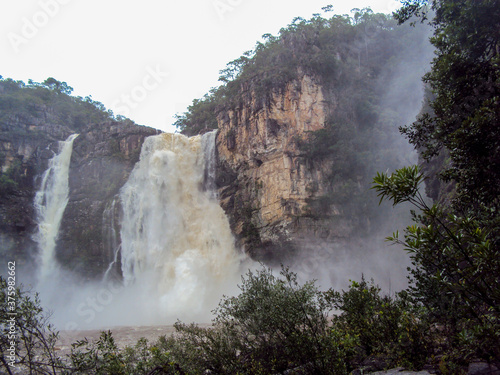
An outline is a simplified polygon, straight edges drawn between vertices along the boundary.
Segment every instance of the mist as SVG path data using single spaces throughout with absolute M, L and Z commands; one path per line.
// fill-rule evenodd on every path
M 320 248 L 299 250 L 292 267 L 298 274 L 302 282 L 315 279 L 322 289 L 334 288 L 336 290 L 346 289 L 350 284 L 350 280 L 359 281 L 363 276 L 367 281 L 372 280 L 381 288 L 384 293 L 391 294 L 407 287 L 408 268 L 411 264 L 409 256 L 400 245 L 396 245 L 384 240 L 395 232 L 402 233 L 404 228 L 412 223 L 410 211 L 413 207 L 408 204 L 401 204 L 395 207 L 385 200 L 377 209 L 377 219 L 365 225 L 371 227 L 371 234 L 356 233 L 349 238 L 339 239 L 339 243 Z M 381 94 L 377 103 L 379 118 L 371 125 L 380 128 L 380 137 L 371 140 L 378 151 L 379 159 L 373 163 L 371 174 L 374 178 L 377 172 L 392 172 L 396 169 L 418 163 L 418 153 L 400 132 L 399 127 L 411 124 L 421 111 L 424 99 L 424 84 L 422 80 L 423 75 L 429 71 L 435 48 L 428 42 L 433 30 L 428 25 L 417 23 L 414 28 L 407 23 L 397 27 L 413 28 L 415 43 L 410 45 L 399 51 L 394 65 L 386 66 L 378 78 L 377 89 Z M 378 204 L 379 198 L 373 190 L 366 190 L 364 200 L 369 200 Z

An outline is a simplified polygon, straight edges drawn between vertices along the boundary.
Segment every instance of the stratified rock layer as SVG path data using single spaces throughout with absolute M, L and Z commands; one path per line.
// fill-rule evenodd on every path
M 317 246 L 322 242 L 348 235 L 346 220 L 335 227 L 331 225 L 331 218 L 321 221 L 313 220 L 307 216 L 307 205 L 310 200 L 325 193 L 325 181 L 330 166 L 328 161 L 311 163 L 302 156 L 297 144 L 297 139 L 304 138 L 308 132 L 323 128 L 329 112 L 333 108 L 331 100 L 327 101 L 322 88 L 312 77 L 304 75 L 299 79 L 289 83 L 283 91 L 272 93 L 270 99 L 257 99 L 255 94 L 249 89 L 246 103 L 240 107 L 223 113 L 218 117 L 219 129 L 217 137 L 218 165 L 218 176 L 217 180 L 221 205 L 229 216 L 233 231 L 248 253 L 260 260 L 283 260 L 297 247 Z M 335 207 L 327 207 L 328 211 L 335 217 Z

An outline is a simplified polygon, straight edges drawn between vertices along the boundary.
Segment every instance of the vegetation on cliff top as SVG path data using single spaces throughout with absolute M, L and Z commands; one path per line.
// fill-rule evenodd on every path
M 26 137 L 32 134 L 39 139 L 50 139 L 50 132 L 40 130 L 36 126 L 48 123 L 52 126 L 61 126 L 68 135 L 72 132 L 79 132 L 93 124 L 99 124 L 110 121 L 121 121 L 127 124 L 134 124 L 132 121 L 121 116 L 114 117 L 112 111 L 106 109 L 102 103 L 94 100 L 89 96 L 84 98 L 71 95 L 73 89 L 65 82 L 61 82 L 51 77 L 40 83 L 29 80 L 28 84 L 0 76 L 0 139 L 9 142 L 15 137 Z M 21 160 L 7 161 L 5 156 L 0 151 L 0 195 L 13 193 L 23 182 L 23 168 L 21 168 Z
M 334 210 L 350 221 L 354 231 L 361 235 L 377 231 L 380 217 L 394 214 L 389 207 L 379 208 L 374 195 L 370 190 L 371 180 L 377 170 L 393 170 L 401 166 L 403 142 L 399 141 L 397 127 L 407 122 L 408 108 L 415 107 L 417 112 L 420 98 L 414 95 L 420 88 L 411 86 L 411 73 L 418 80 L 421 74 L 408 71 L 412 68 L 425 70 L 414 62 L 423 61 L 422 52 L 423 48 L 430 56 L 430 48 L 421 47 L 427 42 L 428 28 L 420 25 L 416 28 L 401 26 L 389 15 L 373 13 L 369 8 L 353 10 L 351 15 L 331 15 L 332 7 L 324 7 L 324 14 L 317 14 L 308 20 L 297 18 L 276 36 L 266 34 L 256 47 L 230 63 L 220 73 L 221 86 L 213 89 L 205 97 L 193 101 L 187 112 L 179 116 L 175 124 L 181 132 L 191 135 L 209 128 L 216 128 L 224 113 L 233 110 L 237 112 L 255 102 L 257 107 L 272 112 L 272 96 L 283 92 L 287 85 L 307 75 L 320 86 L 326 103 L 326 118 L 323 129 L 297 137 L 296 142 L 302 162 L 313 169 L 326 160 L 331 167 L 321 189 L 325 194 L 321 196 L 312 195 L 301 215 L 314 219 L 330 219 Z
M 408 28 L 398 28 L 395 20 L 384 14 L 375 14 L 369 8 L 353 10 L 352 15 L 334 15 L 328 18 L 316 13 L 309 21 L 298 17 L 287 27 L 281 29 L 278 36 L 267 34 L 263 35 L 263 42 L 258 42 L 255 49 L 247 51 L 243 55 L 227 64 L 226 68 L 220 71 L 220 86 L 213 89 L 202 98 L 194 100 L 186 113 L 177 116 L 176 126 L 184 134 L 193 135 L 207 128 L 212 129 L 217 128 L 217 116 L 220 112 L 234 109 L 244 103 L 250 94 L 265 102 L 274 93 L 282 91 L 289 83 L 305 74 L 317 79 L 325 89 L 333 89 L 347 93 L 346 102 L 356 106 L 355 115 L 365 120 L 374 115 L 374 100 L 378 93 L 374 91 L 378 76 L 389 66 L 397 64 L 397 55 L 404 46 L 417 43 L 415 37 L 416 33 L 410 32 Z M 351 115 L 346 107 L 338 106 L 346 118 Z M 332 11 L 332 6 L 322 8 L 326 15 Z
M 91 123 L 99 123 L 114 119 L 112 111 L 106 109 L 102 103 L 95 101 L 89 96 L 84 98 L 72 96 L 71 94 L 73 90 L 66 82 L 61 82 L 53 78 L 49 78 L 42 83 L 38 83 L 31 80 L 26 84 L 22 81 L 15 81 L 8 78 L 0 80 L 0 125 L 3 130 L 6 121 L 11 120 L 17 116 L 24 116 L 29 115 L 35 118 L 43 118 L 45 112 L 49 111 L 55 114 L 60 124 L 76 131 Z

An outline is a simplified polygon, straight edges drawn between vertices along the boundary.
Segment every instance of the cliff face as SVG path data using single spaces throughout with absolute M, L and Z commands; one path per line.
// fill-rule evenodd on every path
M 91 277 L 103 274 L 113 258 L 118 245 L 119 221 L 120 210 L 118 196 L 119 190 L 126 182 L 132 169 L 138 160 L 145 137 L 158 133 L 156 129 L 130 124 L 111 122 L 104 124 L 94 124 L 79 135 L 74 142 L 72 161 L 70 167 L 69 181 L 70 197 L 61 224 L 60 234 L 57 246 L 59 259 L 61 263 L 81 274 Z
M 327 101 L 321 85 L 312 77 L 304 75 L 299 79 L 289 83 L 282 92 L 274 92 L 268 100 L 258 100 L 251 90 L 247 93 L 247 102 L 239 108 L 221 114 L 218 119 L 219 130 L 217 135 L 218 169 L 217 182 L 221 204 L 229 217 L 233 231 L 244 248 L 255 258 L 267 261 L 282 260 L 292 253 L 296 247 L 315 247 L 326 241 L 342 238 L 348 234 L 348 219 L 338 221 L 339 215 L 334 206 L 328 204 L 324 208 L 328 215 L 322 220 L 313 219 L 308 215 L 310 202 L 326 193 L 330 161 L 309 162 L 299 149 L 297 140 L 305 138 L 308 132 L 323 128 L 329 112 L 333 108 L 331 99 Z M 333 219 L 338 225 L 331 226 Z
M 57 258 L 66 266 L 90 277 L 101 274 L 113 256 L 113 251 L 103 235 L 103 216 L 106 216 L 105 210 L 111 206 L 115 196 L 124 183 L 138 158 L 144 138 L 158 132 L 154 129 L 136 125 L 128 121 L 108 121 L 104 123 L 87 123 L 75 128 L 61 123 L 60 113 L 49 107 L 35 106 L 32 112 L 0 113 L 0 147 L 2 175 L 2 186 L 0 206 L 0 250 L 4 259 L 15 259 L 21 265 L 29 266 L 29 262 L 36 262 L 37 247 L 32 237 L 36 230 L 35 212 L 33 205 L 34 197 L 40 186 L 40 177 L 48 166 L 48 162 L 58 150 L 58 141 L 62 141 L 75 132 L 80 134 L 74 142 L 69 175 L 69 201 L 63 217 L 57 248 Z M 112 213 L 116 216 L 119 211 L 117 206 Z

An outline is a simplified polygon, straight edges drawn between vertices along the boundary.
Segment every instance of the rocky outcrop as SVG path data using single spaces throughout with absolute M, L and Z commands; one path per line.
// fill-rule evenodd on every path
M 123 123 L 112 122 L 104 124 L 94 124 L 79 135 L 74 142 L 69 178 L 70 197 L 61 224 L 60 234 L 57 246 L 60 263 L 78 273 L 90 278 L 103 274 L 114 256 L 119 241 L 109 237 L 119 233 L 119 220 L 120 208 L 117 196 L 120 189 L 126 182 L 131 171 L 138 160 L 145 137 L 158 133 L 157 129 Z
M 38 116 L 20 111 L 7 115 L 0 110 L 0 150 L 2 178 L 0 190 L 1 197 L 0 204 L 0 251 L 5 258 L 15 260 L 19 266 L 27 266 L 36 250 L 36 246 L 32 239 L 35 228 L 35 223 L 33 202 L 37 186 L 37 176 L 40 176 L 47 167 L 48 161 L 57 149 L 57 140 L 63 140 L 71 134 L 71 130 L 59 123 L 57 118 L 52 111 L 42 106 L 34 106 L 33 111 L 42 115 Z
M 331 204 L 324 208 L 329 217 L 319 221 L 308 216 L 310 202 L 326 193 L 326 183 L 331 163 L 327 161 L 308 162 L 299 149 L 297 140 L 302 139 L 310 132 L 323 128 L 329 112 L 334 106 L 331 99 L 327 100 L 322 87 L 313 77 L 304 75 L 299 79 L 289 83 L 283 91 L 273 92 L 268 98 L 259 98 L 249 89 L 246 95 L 246 102 L 236 109 L 223 112 L 218 117 L 219 130 L 217 135 L 218 169 L 217 181 L 221 204 L 229 217 L 233 231 L 247 252 L 257 259 L 271 261 L 276 257 L 281 261 L 297 247 L 317 246 L 322 242 L 349 235 L 347 220 L 330 225 L 338 213 Z
M 157 130 L 133 124 L 130 120 L 82 124 L 77 130 L 61 123 L 61 114 L 49 107 L 37 106 L 30 113 L 18 111 L 14 114 L 0 113 L 0 149 L 2 176 L 0 210 L 0 251 L 5 258 L 16 260 L 20 267 L 29 267 L 36 259 L 37 248 L 32 238 L 36 230 L 35 214 L 33 204 L 35 194 L 40 185 L 40 177 L 47 168 L 48 162 L 58 150 L 58 142 L 65 140 L 70 134 L 80 133 L 74 143 L 70 168 L 69 187 L 69 201 L 63 217 L 57 249 L 57 256 L 63 265 L 91 277 L 101 274 L 113 255 L 103 235 L 103 214 L 107 207 L 111 207 L 115 196 L 120 188 L 127 180 L 128 176 L 139 156 L 141 147 L 145 137 L 156 134 Z M 117 205 L 112 214 L 117 215 L 119 211 Z

